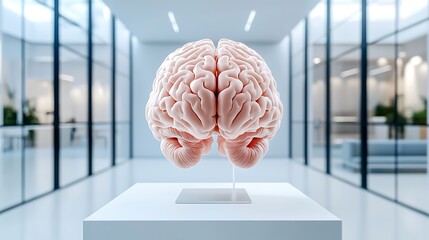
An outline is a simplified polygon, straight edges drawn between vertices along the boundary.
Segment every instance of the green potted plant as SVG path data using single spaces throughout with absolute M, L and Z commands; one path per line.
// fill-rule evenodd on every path
M 31 102 L 27 99 L 24 104 L 24 124 L 27 125 L 33 125 L 38 124 L 40 123 L 38 118 L 37 115 L 37 110 L 35 106 L 36 105 L 31 104 Z M 32 147 L 36 146 L 35 145 L 35 142 L 36 134 L 35 130 L 31 129 L 30 129 L 28 133 L 28 142 L 27 144 Z
M 17 124 L 17 112 L 13 106 L 8 105 L 3 107 L 3 124 L 6 126 L 13 126 Z
M 393 133 L 395 125 L 395 112 L 396 112 L 397 121 L 398 129 L 398 136 L 399 138 L 403 138 L 405 131 L 405 125 L 407 122 L 407 118 L 402 113 L 395 111 L 394 103 L 394 101 L 392 98 L 390 105 L 377 104 L 374 109 L 373 114 L 375 116 L 380 116 L 385 117 L 386 121 L 386 123 L 389 127 L 389 138 L 393 138 Z
M 424 107 L 422 110 L 414 112 L 411 118 L 412 123 L 420 126 L 420 138 L 422 139 L 426 139 L 427 134 L 426 132 L 427 114 L 427 100 L 426 98 L 422 98 L 422 100 L 424 103 Z

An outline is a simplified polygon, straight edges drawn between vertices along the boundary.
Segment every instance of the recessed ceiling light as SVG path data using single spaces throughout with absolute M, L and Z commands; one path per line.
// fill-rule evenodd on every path
M 383 57 L 380 57 L 377 61 L 377 65 L 379 66 L 383 66 L 388 64 L 388 62 L 387 58 Z
M 60 74 L 60 80 L 70 82 L 74 82 L 74 77 L 70 75 L 66 74 Z
M 177 23 L 173 12 L 171 11 L 169 11 L 168 14 L 168 16 L 170 20 L 172 27 L 174 31 L 174 32 L 178 33 L 179 32 L 179 28 Z
M 250 30 L 251 26 L 256 14 L 256 11 L 254 10 L 253 9 L 250 13 L 246 24 L 244 29 L 247 33 Z
M 319 58 L 317 57 L 313 59 L 313 63 L 316 65 L 321 63 L 323 61 Z
M 341 72 L 340 76 L 343 78 L 345 78 L 353 76 L 358 74 L 359 73 L 359 69 L 357 68 L 351 68 L 353 69 L 346 70 L 342 72 Z

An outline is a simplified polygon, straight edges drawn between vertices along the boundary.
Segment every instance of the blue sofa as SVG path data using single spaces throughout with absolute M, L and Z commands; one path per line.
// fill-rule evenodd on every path
M 391 172 L 395 170 L 395 160 L 397 160 L 398 170 L 402 172 L 426 172 L 427 164 L 427 144 L 426 140 L 408 140 L 400 139 L 397 143 L 397 158 L 395 159 L 395 140 L 368 140 L 368 171 L 373 172 Z M 360 171 L 361 152 L 360 151 L 360 141 L 357 139 L 344 139 L 341 146 L 343 162 L 343 166 L 354 171 Z

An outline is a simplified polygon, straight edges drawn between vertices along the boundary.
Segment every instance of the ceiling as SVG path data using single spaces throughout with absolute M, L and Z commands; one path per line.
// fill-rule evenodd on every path
M 239 41 L 254 42 L 277 42 L 283 39 L 288 33 L 320 0 L 219 0 L 215 1 L 199 0 L 126 0 L 105 0 L 106 4 L 110 7 L 113 13 L 143 42 L 186 42 L 205 38 L 209 38 L 216 41 L 221 38 L 228 38 Z M 246 32 L 244 28 L 251 10 L 256 10 L 256 14 L 250 31 Z M 173 12 L 180 30 L 178 34 L 174 32 L 168 16 L 169 11 Z

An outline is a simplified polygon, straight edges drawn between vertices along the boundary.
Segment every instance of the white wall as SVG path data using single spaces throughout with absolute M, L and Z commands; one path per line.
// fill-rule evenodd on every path
M 152 88 L 152 83 L 155 77 L 156 71 L 167 55 L 184 44 L 182 43 L 162 44 L 146 43 L 136 42 L 134 44 L 134 95 L 134 130 L 134 157 L 152 157 L 159 158 L 163 157 L 160 148 L 160 143 L 154 139 L 145 119 L 145 106 Z M 288 134 L 287 125 L 287 113 L 288 109 L 287 100 L 288 85 L 287 58 L 287 45 L 286 40 L 276 44 L 262 44 L 250 43 L 249 46 L 255 50 L 264 58 L 271 70 L 273 75 L 277 82 L 278 87 L 284 107 L 284 114 L 282 124 L 275 137 L 270 142 L 270 149 L 266 157 L 287 157 L 287 139 Z M 217 153 L 217 147 L 214 143 L 212 147 L 212 153 L 205 158 L 220 157 Z

